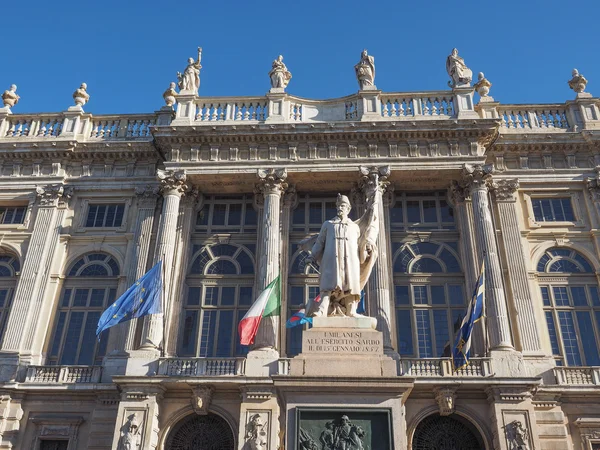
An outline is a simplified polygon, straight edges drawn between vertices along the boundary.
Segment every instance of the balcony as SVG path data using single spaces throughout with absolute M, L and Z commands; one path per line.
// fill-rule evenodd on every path
M 159 362 L 158 376 L 188 377 L 215 376 L 239 376 L 244 375 L 245 369 L 245 358 L 161 358 Z
M 99 383 L 101 378 L 102 366 L 28 366 L 25 379 L 25 383 L 43 384 L 65 384 L 88 383 Z
M 556 367 L 554 369 L 557 385 L 584 386 L 589 386 L 600 385 L 600 367 Z
M 459 378 L 479 378 L 492 376 L 491 366 L 489 358 L 472 358 L 470 364 L 455 371 L 452 369 L 452 363 L 450 359 L 432 358 L 402 358 L 399 362 L 399 375 L 404 376 L 402 375 L 418 378 L 458 377 Z

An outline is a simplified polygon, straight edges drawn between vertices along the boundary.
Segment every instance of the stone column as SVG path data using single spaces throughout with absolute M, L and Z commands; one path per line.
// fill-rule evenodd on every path
M 257 195 L 262 196 L 263 212 L 259 225 L 262 230 L 262 238 L 258 243 L 258 251 L 259 257 L 257 275 L 257 289 L 256 296 L 280 274 L 280 258 L 281 244 L 280 221 L 281 197 L 287 187 L 286 179 L 288 173 L 283 169 L 262 169 L 257 172 L 260 180 L 256 187 Z M 272 349 L 277 351 L 279 347 L 279 320 L 275 316 L 262 319 L 253 347 L 253 351 Z
M 525 353 L 541 355 L 542 349 L 533 306 L 534 301 L 528 280 L 528 275 L 526 263 L 526 257 L 520 232 L 521 228 L 517 215 L 517 199 L 516 192 L 520 186 L 517 179 L 511 180 L 499 180 L 492 183 L 493 194 L 498 207 L 503 243 L 505 248 L 509 283 L 511 289 L 518 328 L 517 334 L 520 339 L 521 351 Z
M 508 350 L 513 349 L 511 338 L 506 302 L 502 281 L 502 275 L 497 245 L 488 196 L 488 187 L 491 181 L 492 166 L 486 166 L 465 164 L 463 171 L 463 185 L 469 189 L 472 199 L 475 228 L 479 252 L 485 263 L 486 285 L 486 322 L 488 333 L 489 345 L 492 350 Z
M 360 167 L 362 178 L 359 185 L 367 200 L 372 198 L 375 203 L 375 219 L 378 223 L 379 232 L 377 239 L 377 249 L 378 255 L 371 273 L 368 285 L 369 311 L 377 320 L 377 330 L 382 332 L 383 338 L 384 353 L 391 356 L 397 356 L 397 352 L 393 349 L 392 340 L 392 317 L 393 313 L 391 292 L 392 286 L 390 280 L 390 257 L 389 231 L 385 225 L 385 218 L 383 200 L 383 195 L 389 188 L 390 183 L 386 180 L 390 174 L 390 167 Z
M 38 202 L 37 215 L 14 298 L 13 304 L 6 328 L 6 332 L 2 345 L 2 352 L 9 352 L 20 353 L 21 359 L 33 357 L 32 352 L 36 333 L 46 331 L 47 324 L 39 323 L 39 316 L 49 275 L 51 262 L 56 248 L 66 207 L 65 200 L 71 199 L 73 188 L 60 184 L 36 187 Z
M 167 341 L 165 347 L 167 356 L 171 356 L 176 354 L 176 350 L 178 334 L 181 331 L 178 325 L 182 309 L 182 301 L 186 294 L 185 291 L 186 286 L 185 281 L 188 272 L 189 256 L 189 252 L 191 244 L 190 237 L 195 223 L 199 194 L 196 188 L 190 190 L 181 201 L 178 220 L 174 264 L 174 268 L 172 272 L 172 286 L 173 298 L 170 305 L 170 316 L 166 325 L 166 331 Z
M 182 195 L 190 189 L 186 183 L 186 176 L 184 171 L 168 171 L 158 169 L 157 176 L 160 181 L 163 198 L 163 209 L 158 228 L 156 244 L 152 266 L 162 260 L 163 266 L 163 313 L 146 316 L 144 329 L 142 334 L 141 349 L 159 349 L 165 333 L 164 326 L 164 315 L 169 315 L 172 293 L 171 284 L 174 251 L 176 240 L 176 230 L 179 211 L 179 206 Z
M 283 205 L 281 219 L 281 243 L 280 256 L 281 278 L 281 308 L 280 333 L 282 340 L 280 348 L 287 353 L 286 329 L 285 324 L 288 305 L 288 293 L 289 255 L 289 236 L 291 217 L 291 211 L 296 208 L 298 201 L 297 193 L 294 186 L 289 186 L 283 197 Z

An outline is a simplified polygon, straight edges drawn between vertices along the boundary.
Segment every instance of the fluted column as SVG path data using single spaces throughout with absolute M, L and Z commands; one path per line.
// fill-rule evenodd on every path
M 390 275 L 389 249 L 389 235 L 386 227 L 383 200 L 383 195 L 389 188 L 390 183 L 386 180 L 390 174 L 390 166 L 382 167 L 359 167 L 362 177 L 359 186 L 367 200 L 373 199 L 375 211 L 375 218 L 379 231 L 376 244 L 378 255 L 370 276 L 368 285 L 369 311 L 377 320 L 377 330 L 381 331 L 383 336 L 384 353 L 389 354 L 397 353 L 393 350 L 392 339 L 392 303 Z
M 172 272 L 172 289 L 173 294 L 170 306 L 170 313 L 169 320 L 166 326 L 167 333 L 166 354 L 171 356 L 176 354 L 176 350 L 178 334 L 180 330 L 178 326 L 182 308 L 182 301 L 185 296 L 185 281 L 188 271 L 189 257 L 189 253 L 191 245 L 190 237 L 194 226 L 198 204 L 198 200 L 200 195 L 197 189 L 193 188 L 182 198 L 177 227 L 177 233 L 174 262 L 174 268 Z
M 155 252 L 152 266 L 162 260 L 163 266 L 163 301 L 162 306 L 163 314 L 153 314 L 146 317 L 140 348 L 145 349 L 159 349 L 165 333 L 164 326 L 164 314 L 169 315 L 172 294 L 171 285 L 174 251 L 176 239 L 176 230 L 181 196 L 190 189 L 186 183 L 186 176 L 184 171 L 168 171 L 158 169 L 157 176 L 161 184 L 161 190 L 163 197 L 163 208 L 158 227 Z
M 49 276 L 50 266 L 57 245 L 67 201 L 72 196 L 73 188 L 60 184 L 36 187 L 38 206 L 37 214 L 31 237 L 16 291 L 6 329 L 6 333 L 2 345 L 2 351 L 12 352 L 31 353 L 36 329 L 39 325 L 39 314 Z M 41 331 L 45 332 L 46 328 Z
M 298 197 L 294 186 L 289 186 L 283 197 L 283 205 L 281 219 L 281 245 L 280 256 L 281 278 L 281 317 L 284 319 L 280 321 L 280 335 L 283 341 L 280 347 L 287 352 L 286 341 L 284 338 L 286 335 L 285 321 L 288 308 L 288 293 L 289 256 L 289 236 L 291 217 L 291 211 L 296 208 L 298 201 Z
M 520 231 L 521 227 L 517 215 L 517 199 L 516 192 L 520 186 L 517 179 L 511 180 L 497 180 L 492 183 L 492 190 L 498 209 L 503 243 L 505 248 L 509 282 L 515 309 L 521 348 L 524 353 L 535 354 L 540 354 L 542 351 L 537 324 L 536 324 L 532 293 L 528 279 L 527 267 L 525 262 L 526 254 L 524 250 Z
M 475 228 L 479 252 L 485 263 L 486 277 L 486 309 L 489 344 L 491 349 L 513 349 L 507 312 L 506 298 L 503 290 L 501 269 L 488 195 L 488 187 L 491 181 L 492 167 L 466 164 L 463 170 L 463 185 L 468 188 L 472 199 Z
M 280 271 L 280 258 L 281 244 L 280 221 L 281 197 L 287 186 L 286 180 L 287 176 L 285 169 L 266 169 L 258 171 L 259 182 L 256 186 L 257 195 L 262 197 L 263 213 L 260 219 L 260 226 L 262 230 L 262 237 L 258 243 L 259 249 L 259 260 L 257 276 L 257 293 L 265 289 L 267 285 L 275 279 Z M 271 349 L 279 349 L 279 317 L 267 317 L 262 320 L 252 350 Z

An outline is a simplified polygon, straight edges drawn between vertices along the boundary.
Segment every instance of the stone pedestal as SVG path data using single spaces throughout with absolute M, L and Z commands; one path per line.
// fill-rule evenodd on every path
M 391 358 L 384 355 L 383 346 L 383 334 L 379 331 L 372 329 L 372 318 L 315 318 L 314 327 L 303 332 L 303 352 L 290 361 L 290 376 L 342 377 L 346 376 L 375 377 L 393 377 L 397 375 L 397 363 Z M 340 327 L 347 322 L 357 322 L 358 327 L 352 328 Z M 329 325 L 326 328 L 318 325 Z

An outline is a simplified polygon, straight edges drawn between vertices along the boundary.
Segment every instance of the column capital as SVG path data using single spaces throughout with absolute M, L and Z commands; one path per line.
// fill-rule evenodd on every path
M 596 176 L 593 178 L 586 178 L 586 184 L 587 188 L 590 194 L 591 199 L 596 202 L 600 201 L 600 165 L 595 167 Z
M 160 182 L 162 195 L 176 195 L 180 197 L 188 191 L 189 187 L 187 183 L 186 184 L 187 178 L 185 171 L 181 170 L 177 171 L 157 169 L 157 177 Z
M 145 208 L 151 208 L 155 206 L 160 190 L 160 186 L 156 185 L 149 184 L 144 186 L 137 186 L 135 189 L 135 193 L 137 197 L 138 201 L 138 206 Z
M 465 164 L 461 172 L 462 178 L 461 185 L 468 188 L 469 190 L 480 189 L 486 189 L 490 186 L 491 180 L 491 176 L 493 172 L 493 165 Z
M 283 205 L 285 208 L 289 208 L 294 209 L 297 207 L 298 203 L 298 199 L 297 192 L 295 186 L 296 185 L 289 185 L 283 196 Z
M 71 199 L 74 189 L 72 186 L 67 186 L 63 184 L 51 184 L 43 186 L 36 186 L 36 194 L 40 207 L 55 207 L 62 203 L 65 204 Z
M 516 193 L 519 188 L 520 184 L 518 179 L 502 179 L 500 180 L 493 180 L 490 187 L 491 191 L 492 191 L 497 202 L 516 202 Z
M 359 169 L 361 177 L 358 183 L 358 187 L 366 196 L 368 198 L 372 197 L 378 190 L 381 194 L 385 193 L 391 183 L 387 180 L 391 173 L 390 165 L 387 166 L 359 166 Z
M 287 178 L 287 171 L 283 168 L 276 169 L 272 168 L 268 168 L 266 169 L 258 169 L 257 174 L 259 181 L 256 185 L 256 190 L 254 191 L 258 194 L 267 195 L 271 194 L 280 195 L 284 193 L 288 187 L 286 180 Z
M 463 203 L 470 198 L 470 194 L 469 189 L 456 180 L 453 180 L 448 190 L 448 198 L 450 203 L 454 206 L 458 204 Z

